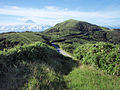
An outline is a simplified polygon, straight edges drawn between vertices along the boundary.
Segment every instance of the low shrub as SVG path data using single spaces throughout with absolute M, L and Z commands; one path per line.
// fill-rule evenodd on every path
M 108 43 L 98 42 L 100 43 L 92 44 L 85 44 L 80 46 L 74 50 L 74 55 L 77 59 L 82 60 L 80 61 L 84 64 L 90 64 L 94 66 L 96 66 L 109 73 L 110 74 L 118 75 L 119 77 L 120 73 L 120 47 L 119 45 L 115 45 Z

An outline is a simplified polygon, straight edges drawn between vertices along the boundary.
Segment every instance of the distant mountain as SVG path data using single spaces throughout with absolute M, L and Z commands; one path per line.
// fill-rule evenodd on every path
M 31 20 L 28 20 L 24 23 L 34 24 L 35 22 Z
M 116 25 L 112 26 L 105 26 L 111 29 L 120 29 L 120 25 Z
M 0 33 L 7 32 L 11 32 L 12 31 L 17 32 L 30 31 L 37 32 L 41 32 L 51 27 L 50 25 L 45 25 L 31 24 L 23 24 L 19 25 L 0 25 Z

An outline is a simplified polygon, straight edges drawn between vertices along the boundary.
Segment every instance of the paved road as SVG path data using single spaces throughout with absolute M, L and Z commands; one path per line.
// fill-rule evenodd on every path
M 71 57 L 72 59 L 72 56 L 67 53 L 54 43 L 51 44 L 56 48 L 56 49 L 58 52 L 65 56 Z

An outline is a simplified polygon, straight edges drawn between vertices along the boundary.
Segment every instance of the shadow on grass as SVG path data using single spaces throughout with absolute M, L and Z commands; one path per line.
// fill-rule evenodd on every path
M 48 90 L 50 89 L 55 90 L 59 89 L 64 90 L 62 89 L 67 89 L 67 87 L 66 83 L 63 78 L 63 75 L 67 75 L 68 73 L 72 71 L 73 67 L 75 67 L 79 64 L 77 62 L 68 57 L 66 57 L 58 53 L 57 51 L 50 48 L 44 45 L 40 47 L 41 46 L 37 46 L 37 43 L 34 45 L 18 47 L 17 49 L 11 50 L 6 52 L 6 51 L 0 54 L 0 64 L 2 65 L 0 69 L 0 81 L 1 79 L 0 86 L 1 84 L 0 89 L 4 90 L 8 90 L 27 89 L 29 90 L 31 88 L 34 90 L 46 89 Z

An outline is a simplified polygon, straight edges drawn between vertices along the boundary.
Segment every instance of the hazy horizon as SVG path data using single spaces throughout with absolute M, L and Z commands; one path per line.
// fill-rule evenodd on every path
M 96 24 L 102 26 L 111 26 L 120 25 L 120 18 L 119 13 L 120 15 L 120 9 L 119 11 L 120 5 L 119 7 L 120 1 L 118 0 L 102 0 L 98 1 L 94 0 L 70 0 L 72 1 L 66 0 L 57 1 L 53 0 L 49 1 L 50 0 L 39 0 L 35 1 L 31 0 L 19 0 L 21 1 L 15 0 L 11 0 L 13 1 L 6 0 L 4 1 L 0 0 L 0 25 L 3 24 L 19 24 L 23 23 L 28 20 L 31 20 L 37 24 L 49 25 L 53 25 L 52 26 L 60 22 L 70 19 L 74 19 L 82 21 L 86 21 L 90 23 Z

